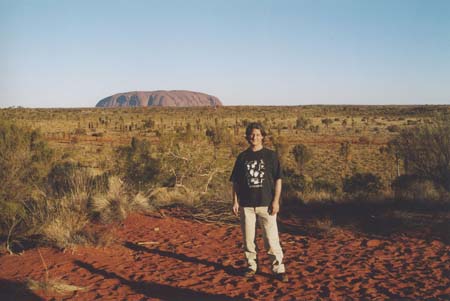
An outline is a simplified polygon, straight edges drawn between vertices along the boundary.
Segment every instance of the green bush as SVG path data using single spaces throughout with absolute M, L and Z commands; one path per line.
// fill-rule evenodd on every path
M 133 137 L 130 146 L 119 147 L 116 152 L 116 171 L 124 180 L 129 186 L 139 190 L 154 182 L 160 172 L 161 165 L 159 159 L 153 158 L 151 154 L 151 150 L 149 142 L 145 140 L 140 140 L 134 137 Z
M 25 235 L 28 229 L 24 221 L 27 217 L 27 212 L 24 203 L 29 199 L 44 186 L 45 180 L 52 163 L 53 157 L 53 152 L 42 139 L 38 131 L 29 129 L 24 127 L 19 127 L 10 122 L 4 121 L 0 121 L 0 237 L 4 238 L 6 242 L 6 247 L 11 253 L 11 243 L 19 236 Z
M 400 127 L 397 125 L 391 125 L 387 127 L 387 130 L 390 132 L 398 132 L 400 131 Z
M 450 117 L 438 119 L 433 124 L 425 125 L 411 129 L 403 130 L 398 137 L 390 142 L 404 162 L 405 170 L 406 174 L 410 175 L 414 175 L 421 178 L 430 180 L 450 192 Z
M 302 116 L 300 116 L 296 119 L 296 123 L 295 128 L 298 129 L 303 129 L 303 130 L 307 128 L 307 127 L 311 122 L 311 121 Z
M 392 188 L 396 199 L 399 200 L 412 202 L 419 201 L 438 201 L 445 198 L 445 193 L 433 182 L 428 179 L 422 178 L 415 175 L 401 175 L 394 180 L 392 184 Z
M 318 192 L 322 191 L 332 193 L 336 193 L 337 191 L 337 186 L 334 184 L 325 180 L 321 179 L 317 179 L 316 181 L 315 179 L 312 185 L 314 191 Z
M 312 182 L 310 177 L 298 173 L 293 170 L 288 168 L 283 171 L 284 176 L 283 180 L 284 188 L 283 190 L 289 191 L 306 192 L 310 191 L 311 189 Z
M 0 121 L 0 201 L 21 201 L 30 197 L 33 190 L 37 187 L 41 187 L 45 182 L 46 177 L 51 166 L 53 158 L 53 152 L 42 139 L 38 131 L 20 127 L 8 122 Z
M 345 178 L 343 182 L 343 191 L 350 194 L 374 194 L 380 191 L 383 187 L 383 185 L 380 177 L 371 173 L 357 173 L 349 177 Z

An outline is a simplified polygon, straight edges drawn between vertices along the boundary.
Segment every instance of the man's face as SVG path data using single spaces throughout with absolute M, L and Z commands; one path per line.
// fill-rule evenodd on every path
M 253 129 L 249 137 L 248 138 L 249 142 L 251 146 L 256 147 L 262 146 L 263 137 L 260 130 L 258 129 Z

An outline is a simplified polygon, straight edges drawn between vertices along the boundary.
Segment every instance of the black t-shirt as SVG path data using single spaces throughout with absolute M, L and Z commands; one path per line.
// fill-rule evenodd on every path
M 240 205 L 244 207 L 248 207 L 269 206 L 273 200 L 275 189 L 275 182 L 277 179 L 281 179 L 282 175 L 281 167 L 277 155 L 274 151 L 264 148 L 255 152 L 249 148 L 238 155 L 230 179 L 231 182 L 237 183 L 237 193 Z

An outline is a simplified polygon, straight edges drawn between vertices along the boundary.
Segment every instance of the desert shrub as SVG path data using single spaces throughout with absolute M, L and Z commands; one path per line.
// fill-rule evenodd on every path
M 409 120 L 408 118 L 407 123 L 407 125 L 417 125 L 419 122 L 416 120 Z
M 391 125 L 387 127 L 387 130 L 390 132 L 398 132 L 400 131 L 400 127 L 397 125 Z
M 86 129 L 84 128 L 76 128 L 74 132 L 75 135 L 86 135 L 87 133 Z
M 351 159 L 352 155 L 352 145 L 350 141 L 345 141 L 340 144 L 339 153 L 339 155 L 343 157 L 344 161 L 347 162 Z
M 23 235 L 26 229 L 23 225 L 23 221 L 26 216 L 26 212 L 25 208 L 22 203 L 4 200 L 0 202 L 0 231 L 0 241 L 3 240 L 5 241 L 5 247 L 8 252 L 13 253 L 13 246 L 16 242 L 16 233 L 21 233 L 18 235 Z
M 85 228 L 88 224 L 90 220 L 90 213 L 89 202 L 92 195 L 103 190 L 98 188 L 105 184 L 100 184 L 108 175 L 102 175 L 94 176 L 85 169 L 77 169 L 73 167 L 78 165 L 67 165 L 61 164 L 62 168 L 55 169 L 52 178 L 56 183 L 57 181 L 60 188 L 57 193 L 53 190 L 49 188 L 35 191 L 32 196 L 20 202 L 3 202 L 0 209 L 0 213 L 9 215 L 10 217 L 2 219 L 3 225 L 9 225 L 7 244 L 14 244 L 14 239 L 21 240 L 25 240 L 35 236 L 39 237 L 39 241 L 61 248 L 65 248 L 80 244 L 96 244 L 93 239 L 99 240 L 102 236 L 94 233 L 86 233 Z M 13 239 L 10 239 L 12 229 L 14 233 Z M 58 174 L 55 170 L 62 171 Z M 14 209 L 14 214 L 10 211 Z
M 101 232 L 88 228 L 92 221 L 99 221 L 106 223 L 122 220 L 131 212 L 151 208 L 146 197 L 140 194 L 132 196 L 126 189 L 122 181 L 117 177 L 108 178 L 108 189 L 106 193 L 92 187 L 90 179 L 95 178 L 85 172 L 72 174 L 74 186 L 69 192 L 57 197 L 42 192 L 38 197 L 31 199 L 23 204 L 26 211 L 23 223 L 28 231 L 27 236 L 37 235 L 42 242 L 61 248 L 69 248 L 79 245 L 104 245 L 112 240 L 110 232 L 102 230 Z
M 141 190 L 149 185 L 154 184 L 157 177 L 160 172 L 160 160 L 152 156 L 149 142 L 145 140 L 140 140 L 134 137 L 133 137 L 130 146 L 119 147 L 116 151 L 116 173 L 120 175 L 129 186 L 137 190 Z
M 226 141 L 230 141 L 231 139 L 230 135 L 226 131 L 223 127 L 217 125 L 214 127 L 209 127 L 205 132 L 205 134 L 209 141 L 213 144 L 214 150 L 214 159 L 218 158 L 217 157 L 218 150 L 219 146 L 225 142 Z
M 53 159 L 53 152 L 42 139 L 39 131 L 17 126 L 4 120 L 0 122 L 0 239 L 5 240 L 7 249 L 10 250 L 10 242 L 26 234 L 27 230 L 24 220 L 27 216 L 26 208 L 24 206 L 24 202 L 32 197 L 32 196 L 43 184 Z
M 154 189 L 150 194 L 149 197 L 151 205 L 157 208 L 162 207 L 170 206 L 176 204 L 178 204 L 190 206 L 194 206 L 200 199 L 200 194 L 186 187 L 182 186 L 178 186 L 176 187 L 162 187 Z
M 392 146 L 404 161 L 406 174 L 415 175 L 421 178 L 430 180 L 446 189 L 448 191 L 450 191 L 450 121 L 449 117 L 438 119 L 434 123 L 411 129 L 404 129 L 391 143 Z
M 326 119 L 322 119 L 321 122 L 323 124 L 328 128 L 330 124 L 331 125 L 333 122 L 333 120 L 329 118 L 324 118 Z
M 213 151 L 209 146 L 207 141 L 204 140 L 193 143 L 174 142 L 164 145 L 160 144 L 161 160 L 161 168 L 162 172 L 158 181 L 163 186 L 169 186 L 173 187 L 178 186 L 202 193 L 208 193 L 212 182 L 216 179 L 218 175 L 222 174 L 225 168 L 225 164 L 230 163 L 222 160 L 214 160 Z
M 79 189 L 78 192 L 73 192 L 68 194 L 61 198 L 52 198 L 43 193 L 42 196 L 31 200 L 26 204 L 27 212 L 27 217 L 25 221 L 29 230 L 29 236 L 38 237 L 39 243 L 43 243 L 63 249 L 72 248 L 78 245 L 105 246 L 109 245 L 114 239 L 113 228 L 97 225 L 97 227 L 92 227 L 92 212 L 89 208 L 91 197 Z
M 321 179 L 315 179 L 312 185 L 313 190 L 316 192 L 322 191 L 332 193 L 336 193 L 337 191 L 337 186 L 334 184 L 328 181 Z
M 310 120 L 309 120 L 302 116 L 300 116 L 296 119 L 296 123 L 295 128 L 298 129 L 306 129 L 309 124 L 310 124 Z
M 287 190 L 291 190 L 301 192 L 307 192 L 311 190 L 312 183 L 312 179 L 306 175 L 300 174 L 291 169 L 288 168 L 283 171 L 284 179 L 283 177 L 284 190 L 289 191 Z
M 343 182 L 343 191 L 350 194 L 374 194 L 380 191 L 383 187 L 383 185 L 380 177 L 371 173 L 357 173 L 349 177 L 345 178 Z
M 311 160 L 313 155 L 311 150 L 308 148 L 303 144 L 298 144 L 293 147 L 292 152 L 294 159 L 297 164 L 298 169 L 300 173 L 302 172 L 305 165 L 305 164 Z
M 146 129 L 153 129 L 155 126 L 156 122 L 152 119 L 148 118 L 150 119 L 145 120 L 143 126 Z
M 20 201 L 29 198 L 34 188 L 41 186 L 44 182 L 53 160 L 53 152 L 42 139 L 41 135 L 38 131 L 20 127 L 8 122 L 0 121 L 0 200 L 15 201 Z
M 365 136 L 362 136 L 358 138 L 359 143 L 364 144 L 369 144 L 370 142 L 369 138 Z
M 445 194 L 443 190 L 432 181 L 428 179 L 421 178 L 415 175 L 401 175 L 394 180 L 392 184 L 392 188 L 394 192 L 394 195 L 397 200 L 400 200 L 412 202 L 419 201 L 438 201 L 445 198 Z

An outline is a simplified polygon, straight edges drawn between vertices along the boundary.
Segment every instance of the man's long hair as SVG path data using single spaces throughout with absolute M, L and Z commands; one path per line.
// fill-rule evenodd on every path
M 258 122 L 253 122 L 249 124 L 248 124 L 246 128 L 246 138 L 249 143 L 250 136 L 254 128 L 255 129 L 259 129 L 263 138 L 263 143 L 267 134 L 262 124 Z

